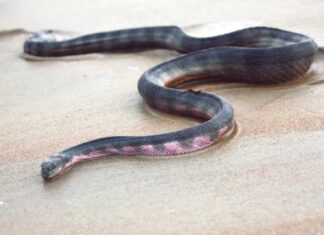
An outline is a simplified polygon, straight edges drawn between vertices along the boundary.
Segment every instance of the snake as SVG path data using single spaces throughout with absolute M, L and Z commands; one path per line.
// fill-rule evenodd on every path
M 177 26 L 156 26 L 125 29 L 106 32 L 95 33 L 64 40 L 60 40 L 50 31 L 39 32 L 28 37 L 25 41 L 23 49 L 25 54 L 40 57 L 56 57 L 95 53 L 133 52 L 154 49 L 164 49 L 178 52 L 179 56 L 157 65 L 145 71 L 138 81 L 138 90 L 141 96 L 148 105 L 154 109 L 175 115 L 185 116 L 197 119 L 198 123 L 188 128 L 172 132 L 145 136 L 110 136 L 88 141 L 66 149 L 51 156 L 41 164 L 41 174 L 44 180 L 49 180 L 67 171 L 76 164 L 84 161 L 113 155 L 132 156 L 168 156 L 194 152 L 201 150 L 221 141 L 224 137 L 235 125 L 233 107 L 225 98 L 199 90 L 183 89 L 189 84 L 209 82 L 235 82 L 262 84 L 273 84 L 286 82 L 302 77 L 309 69 L 318 50 L 318 46 L 313 39 L 305 35 L 276 28 L 262 26 L 246 28 L 224 34 L 208 37 L 196 37 L 186 34 L 182 28 Z

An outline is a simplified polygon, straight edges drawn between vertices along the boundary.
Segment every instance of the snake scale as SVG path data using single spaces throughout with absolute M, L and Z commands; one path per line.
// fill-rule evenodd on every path
M 183 84 L 208 80 L 265 84 L 283 82 L 298 78 L 307 72 L 311 65 L 318 48 L 315 42 L 310 37 L 300 34 L 274 28 L 264 27 L 258 27 L 248 28 L 217 36 L 203 38 L 193 37 L 185 34 L 181 28 L 174 26 L 160 26 L 129 29 L 91 34 L 68 40 L 59 41 L 49 32 L 38 33 L 29 37 L 24 43 L 24 52 L 30 55 L 42 57 L 56 57 L 90 53 L 111 52 L 119 52 L 159 48 L 173 50 L 186 54 L 169 61 L 160 64 L 144 72 L 138 83 L 138 89 L 140 94 L 149 106 L 167 113 L 192 117 L 201 120 L 200 124 L 189 128 L 169 133 L 147 136 L 117 136 L 101 138 L 77 145 L 57 153 L 41 164 L 41 174 L 45 180 L 50 179 L 70 168 L 77 163 L 85 160 L 114 155 L 173 155 L 198 151 L 220 141 L 233 125 L 233 119 L 234 113 L 231 104 L 218 96 L 199 91 L 177 89 Z

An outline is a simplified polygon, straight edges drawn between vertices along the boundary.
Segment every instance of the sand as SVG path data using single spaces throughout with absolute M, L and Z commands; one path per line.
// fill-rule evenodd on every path
M 217 34 L 248 26 L 263 25 L 278 27 L 303 33 L 313 37 L 320 46 L 324 46 L 323 17 L 324 2 L 320 0 L 306 1 L 270 1 L 261 3 L 257 1 L 163 1 L 155 2 L 146 0 L 109 2 L 105 1 L 56 1 L 48 2 L 32 0 L 28 1 L 2 1 L 0 20 L 0 145 L 0 234 L 214 234 L 319 234 L 324 233 L 324 55 L 319 54 L 307 75 L 298 81 L 276 86 L 216 85 L 200 85 L 199 89 L 226 97 L 234 106 L 237 131 L 225 141 L 198 153 L 168 158 L 126 157 L 112 157 L 89 162 L 79 165 L 66 174 L 49 183 L 44 183 L 40 175 L 40 163 L 50 155 L 72 145 L 103 136 L 157 134 L 195 125 L 193 120 L 162 114 L 147 107 L 137 92 L 137 80 L 145 70 L 152 66 L 179 55 L 174 52 L 159 50 L 135 53 L 92 55 L 42 60 L 26 60 L 22 54 L 22 45 L 29 33 L 45 29 L 54 29 L 64 37 L 114 29 L 155 25 L 178 25 L 184 27 L 189 34 L 200 36 Z

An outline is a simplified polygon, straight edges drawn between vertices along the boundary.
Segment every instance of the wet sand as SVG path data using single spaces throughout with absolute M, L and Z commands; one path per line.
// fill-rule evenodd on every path
M 72 145 L 88 140 L 104 136 L 125 135 L 145 135 L 172 131 L 195 125 L 193 120 L 162 114 L 147 107 L 137 92 L 137 80 L 145 70 L 152 66 L 179 55 L 174 52 L 159 50 L 135 53 L 91 55 L 43 60 L 26 60 L 22 55 L 22 45 L 29 32 L 35 32 L 44 29 L 58 30 L 63 37 L 93 32 L 150 25 L 177 25 L 185 27 L 188 33 L 198 36 L 217 34 L 248 26 L 263 25 L 278 27 L 303 33 L 313 37 L 320 46 L 324 46 L 324 36 L 322 32 L 324 3 L 320 1 L 275 1 L 259 4 L 255 1 L 217 3 L 213 1 L 163 1 L 155 3 L 146 0 L 109 2 L 101 1 L 91 4 L 84 1 L 60 1 L 44 3 L 36 0 L 15 2 L 3 1 L 0 5 L 2 10 L 0 24 L 0 109 L 0 150 L 0 234 L 69 234 L 74 233 L 89 234 L 241 234 L 324 234 L 324 81 L 324 54 L 319 54 L 306 77 L 297 81 L 282 85 L 273 86 L 219 85 L 201 85 L 196 88 L 226 97 L 234 107 L 238 130 L 227 140 L 204 151 L 188 155 L 163 158 L 133 157 L 112 157 L 80 164 L 66 174 L 49 183 L 44 183 L 40 175 L 40 163 L 50 155 Z

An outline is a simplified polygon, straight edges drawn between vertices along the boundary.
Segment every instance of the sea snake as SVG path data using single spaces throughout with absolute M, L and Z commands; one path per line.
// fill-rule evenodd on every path
M 174 26 L 162 26 L 158 27 L 146 27 L 91 34 L 64 41 L 59 41 L 49 32 L 43 32 L 31 36 L 24 42 L 24 50 L 25 54 L 42 57 L 56 57 L 90 53 L 134 51 L 158 48 L 173 50 L 186 54 L 158 65 L 144 72 L 138 82 L 138 91 L 148 105 L 163 112 L 197 118 L 201 121 L 198 125 L 185 129 L 169 133 L 146 136 L 122 136 L 104 137 L 80 144 L 57 153 L 41 164 L 41 176 L 46 180 L 50 179 L 70 168 L 77 163 L 85 160 L 114 155 L 125 155 L 129 156 L 140 155 L 174 155 L 198 151 L 220 141 L 233 125 L 233 119 L 234 113 L 231 104 L 224 99 L 215 95 L 199 91 L 178 89 L 182 84 L 209 80 L 232 82 L 240 82 L 265 84 L 285 82 L 300 77 L 307 72 L 311 65 L 318 48 L 314 40 L 307 36 L 300 34 L 274 28 L 264 27 L 258 27 L 248 28 L 217 36 L 202 38 L 193 37 L 185 34 L 181 28 Z

